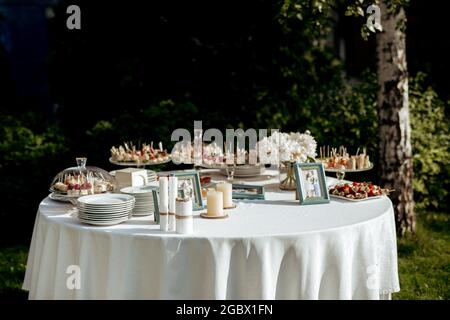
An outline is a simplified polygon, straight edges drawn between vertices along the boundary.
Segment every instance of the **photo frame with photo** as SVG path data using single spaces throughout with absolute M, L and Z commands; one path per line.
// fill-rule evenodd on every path
M 238 184 L 233 184 L 232 187 L 232 198 L 235 199 L 240 199 L 259 200 L 263 200 L 265 199 L 265 195 L 264 188 L 263 186 L 254 185 Z
M 176 176 L 178 179 L 178 196 L 182 197 L 186 196 L 186 195 L 192 199 L 193 206 L 193 210 L 196 211 L 201 210 L 205 208 L 201 192 L 201 188 L 199 175 L 197 171 L 190 170 L 192 171 L 172 171 L 167 174 L 167 176 Z
M 322 163 L 295 163 L 294 168 L 297 188 L 298 198 L 301 205 L 329 203 L 330 199 L 326 182 L 326 178 L 324 168 Z

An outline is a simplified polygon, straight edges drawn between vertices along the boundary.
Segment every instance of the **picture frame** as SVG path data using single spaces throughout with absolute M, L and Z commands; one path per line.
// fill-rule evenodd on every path
M 152 190 L 153 201 L 154 205 L 154 221 L 158 224 L 160 223 L 160 219 L 159 204 L 159 190 L 156 188 Z
M 263 186 L 256 185 L 238 184 L 232 184 L 232 198 L 235 199 L 239 199 L 260 200 L 264 200 L 265 198 L 265 191 Z
M 202 195 L 201 190 L 200 180 L 198 172 L 193 170 L 188 171 L 171 171 L 160 175 L 163 176 L 174 176 L 178 178 L 178 193 L 181 197 L 182 190 L 186 187 L 192 189 L 192 196 L 191 196 L 193 204 L 193 211 L 203 210 L 205 207 Z
M 325 170 L 322 163 L 296 163 L 294 166 L 298 198 L 300 205 L 307 205 L 328 203 L 330 202 L 330 198 L 326 182 Z

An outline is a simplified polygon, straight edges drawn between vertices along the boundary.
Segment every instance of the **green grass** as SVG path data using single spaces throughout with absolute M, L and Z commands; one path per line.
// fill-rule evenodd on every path
M 428 214 L 418 218 L 417 233 L 406 238 L 398 241 L 399 269 L 401 291 L 393 295 L 394 299 L 440 299 L 450 300 L 450 215 L 442 214 Z M 23 246 L 0 248 L 0 299 L 7 298 L 27 298 L 27 293 L 21 289 L 25 271 L 28 248 Z
M 24 246 L 14 246 L 16 247 L 0 248 L 0 299 L 9 298 L 27 298 L 27 292 L 21 289 L 26 267 L 26 263 L 28 251 L 28 248 Z
M 394 299 L 417 299 L 450 300 L 450 215 L 446 214 L 427 214 L 418 218 L 417 230 L 416 234 L 405 238 L 398 241 L 399 272 L 401 292 L 394 294 Z

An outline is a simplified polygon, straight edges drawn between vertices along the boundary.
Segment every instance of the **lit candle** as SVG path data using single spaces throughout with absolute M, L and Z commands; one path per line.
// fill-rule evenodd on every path
M 230 208 L 233 206 L 232 197 L 232 184 L 225 182 L 221 182 L 216 185 L 216 190 L 223 193 L 223 208 Z
M 207 214 L 211 216 L 222 216 L 223 214 L 223 192 L 211 191 L 207 193 Z
M 168 178 L 166 177 L 160 177 L 159 180 L 159 196 L 160 224 L 160 229 L 163 231 L 168 231 Z
M 169 185 L 168 192 L 168 212 L 169 214 L 168 229 L 172 231 L 175 231 L 176 227 L 175 216 L 175 206 L 176 200 L 178 193 L 178 181 L 177 177 L 173 176 L 169 176 L 168 185 Z

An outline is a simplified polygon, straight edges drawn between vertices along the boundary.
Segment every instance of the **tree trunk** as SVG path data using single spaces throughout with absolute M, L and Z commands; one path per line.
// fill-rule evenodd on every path
M 389 11 L 384 0 L 380 2 L 382 32 L 377 35 L 378 75 L 379 90 L 378 95 L 379 130 L 380 140 L 380 164 L 382 185 L 395 190 L 391 197 L 396 215 L 397 230 L 400 235 L 415 231 L 415 219 L 412 180 L 413 176 L 411 138 L 411 131 L 409 113 L 408 88 L 408 76 L 406 58 L 405 33 L 403 28 L 406 24 L 406 17 L 403 8 L 399 6 L 393 11 Z

